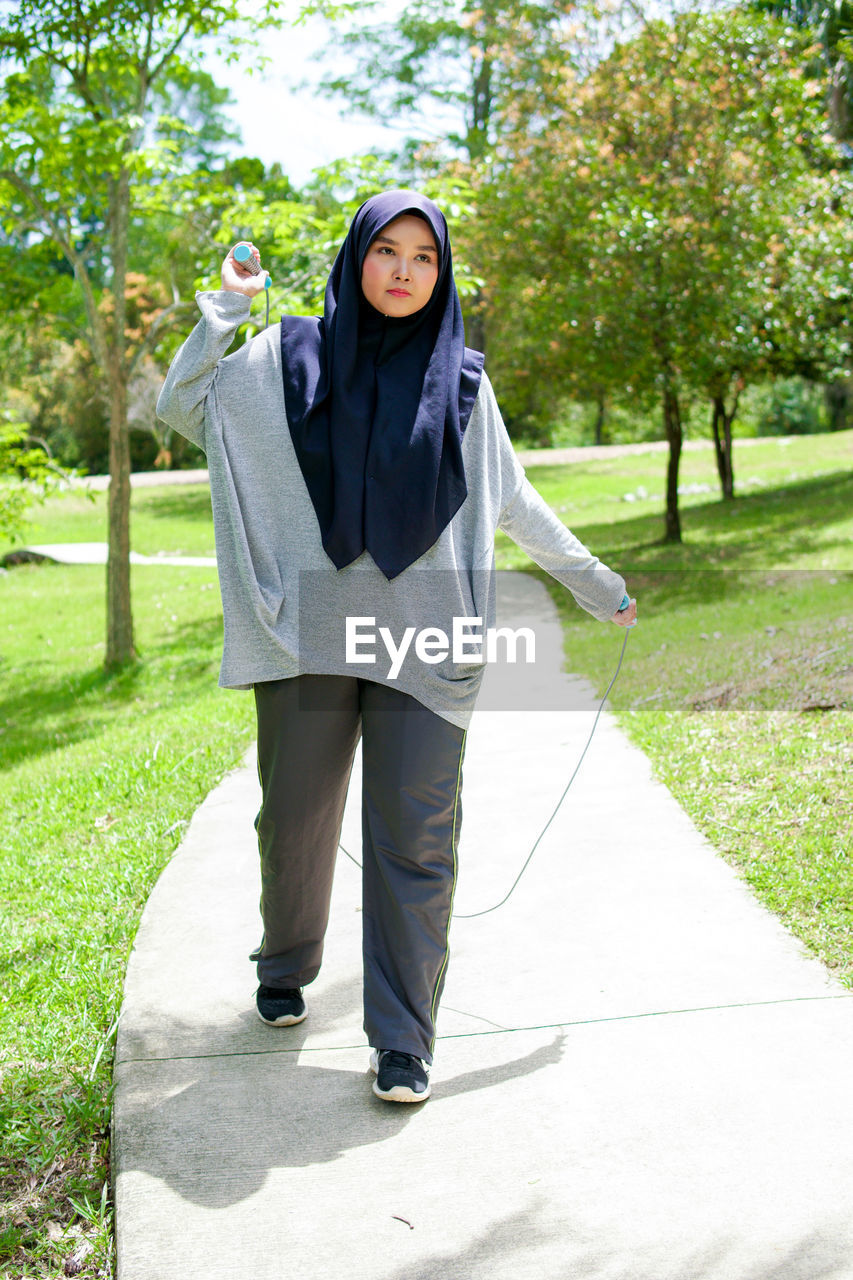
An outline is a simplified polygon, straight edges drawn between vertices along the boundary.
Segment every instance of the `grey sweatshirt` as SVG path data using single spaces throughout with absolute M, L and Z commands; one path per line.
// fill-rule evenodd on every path
M 468 497 L 432 548 L 389 583 L 367 552 L 338 572 L 323 549 L 318 522 L 292 445 L 284 404 L 279 325 L 272 325 L 226 358 L 237 327 L 249 319 L 250 299 L 233 291 L 199 293 L 202 318 L 174 358 L 157 405 L 157 415 L 207 453 L 224 619 L 224 647 L 219 684 L 232 689 L 306 673 L 347 674 L 391 684 L 460 728 L 468 726 L 484 671 L 487 631 L 494 626 L 494 535 L 500 527 L 542 567 L 569 588 L 578 603 L 600 621 L 608 620 L 620 605 L 625 589 L 624 579 L 600 563 L 557 518 L 526 478 L 503 424 L 490 383 L 485 375 L 462 442 Z

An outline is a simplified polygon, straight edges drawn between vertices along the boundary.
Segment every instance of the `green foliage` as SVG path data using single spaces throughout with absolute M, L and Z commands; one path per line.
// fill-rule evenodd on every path
M 715 432 L 723 422 L 719 460 L 724 492 L 731 489 L 731 452 L 722 435 L 746 384 L 769 376 L 794 373 L 827 382 L 848 372 L 853 351 L 848 263 L 853 252 L 853 181 L 831 164 L 836 153 L 815 82 L 802 75 L 803 40 L 788 29 L 743 15 L 687 12 L 669 22 L 651 19 L 580 75 L 567 72 L 541 106 L 534 92 L 517 104 L 517 127 L 499 139 L 489 162 L 475 174 L 481 216 L 469 233 L 472 256 L 483 265 L 490 368 L 512 420 L 527 433 L 553 420 L 554 406 L 570 398 L 598 405 L 600 422 L 612 402 L 634 399 L 643 418 L 656 398 L 670 451 L 664 537 L 679 541 L 678 475 L 685 417 L 698 399 L 713 403 Z
M 835 136 L 840 139 L 849 141 L 853 136 L 853 3 L 849 0 L 751 0 L 751 7 L 761 12 L 769 12 L 797 26 L 814 32 L 820 41 L 827 107 Z M 814 65 L 815 59 L 811 58 L 810 65 Z
M 691 15 L 679 24 L 649 23 L 636 39 L 618 48 L 582 81 L 567 85 L 562 111 L 535 140 L 525 130 L 496 149 L 491 173 L 481 187 L 485 255 L 497 231 L 503 252 L 489 282 L 490 324 L 505 386 L 504 363 L 524 371 L 516 381 L 519 408 L 533 383 L 541 403 L 544 387 L 577 394 L 652 391 L 668 368 L 682 388 L 702 392 L 718 384 L 725 388 L 734 372 L 747 379 L 774 357 L 793 361 L 807 345 L 813 363 L 833 372 L 849 352 L 849 330 L 839 329 L 835 299 L 846 295 L 843 263 L 850 256 L 850 222 L 836 206 L 849 196 L 839 178 L 821 181 L 811 173 L 809 153 L 819 146 L 823 128 L 820 110 L 771 32 L 728 15 L 723 19 Z
M 422 0 L 393 20 L 373 5 L 380 22 L 350 25 L 335 11 L 341 42 L 357 60 L 355 72 L 328 83 L 354 107 L 378 117 L 410 120 L 414 139 L 402 157 L 417 179 L 448 165 L 448 155 L 468 153 L 480 216 L 456 240 L 484 294 L 473 298 L 469 319 L 487 326 L 490 365 L 513 431 L 545 439 L 562 403 L 573 397 L 607 409 L 618 398 L 636 403 L 644 420 L 666 383 L 680 399 L 678 412 L 688 414 L 685 397 L 718 397 L 730 407 L 752 378 L 795 375 L 831 382 L 850 368 L 850 187 L 827 129 L 821 66 L 809 58 L 815 41 L 779 22 L 744 14 L 688 11 L 673 19 L 643 18 L 635 6 L 450 5 L 443 0 Z M 428 97 L 450 112 L 443 142 L 430 146 L 422 108 Z
M 798 378 L 777 380 L 764 389 L 761 406 L 758 412 L 758 429 L 760 435 L 784 435 L 817 433 L 827 429 L 824 399 L 818 388 Z
M 431 126 L 425 126 L 425 102 L 445 121 L 441 149 L 477 160 L 494 138 L 517 93 L 535 84 L 540 95 L 559 70 L 578 26 L 574 20 L 577 5 L 564 0 L 465 0 L 460 4 L 447 0 L 413 0 L 391 21 L 378 0 L 358 6 L 357 19 L 347 24 L 334 12 L 333 48 L 342 47 L 356 62 L 354 73 L 327 79 L 326 91 L 343 97 L 356 109 L 375 118 L 409 122 L 413 133 L 407 150 L 415 155 L 429 135 Z M 308 8 L 325 14 L 323 3 Z M 377 17 L 377 22 L 365 21 L 365 14 Z
M 172 185 L 188 194 L 187 167 L 226 135 L 214 117 L 223 98 L 207 76 L 198 74 L 192 55 L 203 37 L 223 37 L 245 17 L 240 0 L 144 0 L 113 0 L 25 0 L 0 15 L 0 66 L 6 77 L 0 105 L 0 231 L 19 253 L 43 242 L 62 254 L 71 270 L 84 321 L 77 336 L 98 369 L 97 382 L 108 419 L 111 490 L 107 584 L 108 611 L 106 665 L 111 669 L 134 659 L 128 562 L 129 484 L 130 461 L 128 411 L 132 380 L 149 360 L 166 326 L 188 307 L 157 271 L 151 272 L 167 296 L 135 326 L 127 291 L 133 274 L 163 260 L 162 222 L 150 217 L 157 201 L 170 200 Z M 197 145 L 190 145 L 193 128 L 170 111 L 173 86 L 180 106 L 195 114 Z M 256 32 L 275 17 L 279 0 L 267 0 L 249 25 Z
M 83 291 L 93 353 L 100 360 L 98 341 L 109 337 L 109 326 L 93 322 L 91 311 L 123 284 L 123 264 L 114 255 L 129 253 L 129 268 L 162 278 L 163 223 L 151 214 L 163 208 L 172 195 L 168 183 L 212 161 L 230 135 L 221 110 L 228 96 L 191 62 L 192 49 L 181 49 L 192 36 L 217 31 L 217 23 L 238 18 L 240 5 L 164 4 L 146 5 L 144 19 L 135 4 L 22 6 L 0 31 L 0 48 L 10 60 L 20 44 L 28 50 L 24 69 L 7 74 L 0 166 L 6 196 L 5 231 L 17 248 L 24 268 L 44 244 L 63 254 Z M 124 226 L 128 244 L 115 239 Z M 133 227 L 126 229 L 127 214 L 132 213 Z
M 3 420 L 0 416 L 0 543 L 7 540 L 13 541 L 20 537 L 26 525 L 29 510 L 35 502 L 42 501 L 69 477 L 56 467 L 44 446 L 30 440 L 26 425 Z

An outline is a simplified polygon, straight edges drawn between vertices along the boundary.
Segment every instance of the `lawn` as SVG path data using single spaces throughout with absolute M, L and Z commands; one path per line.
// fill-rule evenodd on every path
M 0 948 L 4 995 L 0 1016 L 2 1071 L 0 1194 L 5 1208 L 0 1234 L 0 1276 L 52 1276 L 78 1250 L 92 1248 L 79 1275 L 111 1275 L 108 1126 L 110 1111 L 112 1044 L 126 963 L 146 897 L 178 843 L 194 809 L 250 743 L 251 698 L 216 688 L 220 643 L 220 606 L 215 570 L 151 566 L 133 570 L 133 596 L 141 663 L 118 677 L 103 675 L 104 570 L 96 567 L 22 566 L 0 577 L 0 763 L 3 773 L 2 845 L 3 931 Z M 191 511 L 201 495 L 187 494 Z
M 0 941 L 4 994 L 0 1024 L 3 1061 L 0 1269 L 2 1277 L 54 1276 L 76 1255 L 81 1277 L 112 1274 L 108 1149 L 112 1044 L 126 961 L 146 898 L 200 800 L 249 745 L 252 729 L 251 698 L 215 687 L 222 635 L 215 571 L 154 565 L 134 568 L 133 593 L 140 663 L 113 678 L 102 673 L 104 569 L 29 564 L 0 575 L 0 672 L 4 929 Z M 532 466 L 530 477 L 580 538 L 626 576 L 642 612 L 610 700 L 625 728 L 716 848 L 843 982 L 853 982 L 853 880 L 851 876 L 851 573 L 853 562 L 853 432 L 736 447 L 737 499 L 719 502 L 711 450 L 686 453 L 682 466 L 684 543 L 660 545 L 664 455 L 608 456 L 566 466 Z M 203 485 L 133 490 L 132 546 L 137 552 L 210 555 L 213 547 L 209 497 Z M 604 689 L 615 664 L 622 633 L 595 624 L 548 578 L 564 615 L 568 666 Z M 57 497 L 37 511 L 30 542 L 103 541 L 106 500 L 73 493 Z M 529 568 L 524 556 L 499 536 L 499 565 Z
M 631 738 L 646 751 L 655 769 L 701 830 L 785 924 L 848 986 L 853 986 L 853 797 L 851 791 L 853 679 L 853 432 L 797 439 L 759 441 L 735 455 L 736 469 L 749 481 L 733 502 L 723 503 L 702 490 L 714 484 L 712 452 L 686 454 L 681 546 L 661 544 L 660 500 L 637 498 L 638 491 L 662 491 L 663 458 L 657 455 L 657 484 L 650 469 L 655 455 L 617 457 L 576 467 L 534 467 L 528 472 L 540 491 L 586 544 L 625 576 L 639 603 L 641 622 L 631 636 L 625 661 L 610 702 Z M 563 617 L 568 668 L 587 675 L 603 693 L 612 672 L 618 645 L 575 607 L 567 593 L 542 573 Z M 500 563 L 521 567 L 525 557 L 499 535 Z M 596 497 L 596 471 L 602 466 L 600 496 Z

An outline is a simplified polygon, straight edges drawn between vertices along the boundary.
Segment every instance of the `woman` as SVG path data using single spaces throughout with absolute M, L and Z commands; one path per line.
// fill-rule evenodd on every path
M 267 274 L 240 266 L 231 250 L 222 266 L 222 291 L 198 295 L 203 318 L 175 358 L 158 404 L 158 415 L 205 450 L 209 467 L 224 618 L 223 687 L 255 689 L 262 802 L 256 822 L 261 857 L 263 941 L 257 951 L 257 1013 L 270 1026 L 291 1026 L 307 1016 L 302 992 L 320 968 L 338 840 L 353 754 L 362 738 L 364 1024 L 379 1098 L 414 1103 L 428 1098 L 436 1015 L 445 977 L 461 815 L 460 792 L 465 736 L 484 668 L 469 645 L 453 653 L 436 648 L 435 635 L 493 620 L 493 535 L 500 526 L 597 618 L 630 626 L 637 612 L 621 578 L 601 564 L 561 524 L 527 481 L 510 444 L 479 354 L 466 348 L 446 222 L 436 204 L 415 192 L 401 190 L 376 195 L 358 209 L 328 280 L 323 318 L 286 317 L 226 358 L 225 354 Z M 381 662 L 380 635 L 391 661 Z

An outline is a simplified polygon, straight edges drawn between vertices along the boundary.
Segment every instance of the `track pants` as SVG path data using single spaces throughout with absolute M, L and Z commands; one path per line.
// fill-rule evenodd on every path
M 255 685 L 262 804 L 256 822 L 261 862 L 263 941 L 254 958 L 261 984 L 281 988 L 305 986 L 315 978 L 321 965 L 336 856 L 353 757 L 360 735 L 363 741 L 362 861 L 364 1028 L 371 1047 L 406 1051 L 431 1063 L 435 1036 L 435 1020 L 448 963 L 448 934 L 456 876 L 456 853 L 461 821 L 461 781 L 465 732 L 431 712 L 411 696 L 381 684 L 345 676 L 307 675 Z

